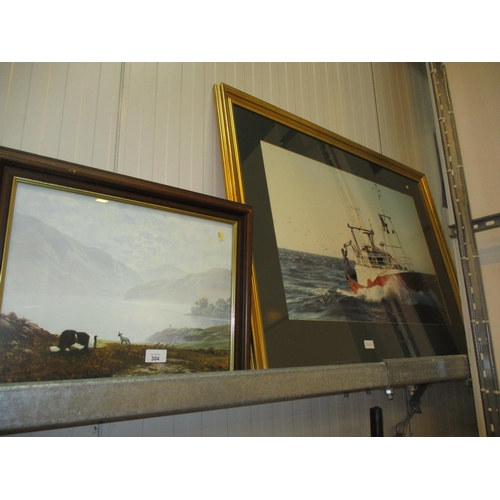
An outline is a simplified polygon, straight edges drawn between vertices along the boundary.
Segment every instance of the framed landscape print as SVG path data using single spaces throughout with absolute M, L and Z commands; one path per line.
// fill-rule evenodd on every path
M 291 367 L 381 361 L 385 359 L 460 354 L 467 353 L 456 282 L 451 260 L 438 222 L 425 177 L 420 173 L 280 109 L 221 83 L 215 87 L 226 188 L 229 199 L 253 205 L 255 226 L 253 244 L 254 279 L 253 284 L 253 341 L 256 364 L 262 367 Z
M 245 369 L 249 367 L 249 301 L 252 209 L 245 205 L 103 171 L 0 148 L 0 194 L 1 276 L 0 287 L 0 384 L 178 374 Z

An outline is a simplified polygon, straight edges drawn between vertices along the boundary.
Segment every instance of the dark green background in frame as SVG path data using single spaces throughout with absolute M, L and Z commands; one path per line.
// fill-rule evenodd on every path
M 435 236 L 428 219 L 417 182 L 338 148 L 237 105 L 233 105 L 233 109 L 245 199 L 246 203 L 254 207 L 254 258 L 264 332 L 270 368 L 324 365 L 338 363 L 372 362 L 409 356 L 408 350 L 401 338 L 408 334 L 413 338 L 415 350 L 422 356 L 466 354 L 467 350 L 462 320 Z M 436 271 L 438 280 L 450 319 L 450 325 L 372 323 L 333 321 L 300 321 L 288 319 L 286 303 L 262 154 L 260 144 L 261 140 L 392 189 L 413 197 Z M 374 340 L 375 349 L 365 349 L 364 340 Z M 286 179 L 283 179 L 283 189 L 286 189 Z

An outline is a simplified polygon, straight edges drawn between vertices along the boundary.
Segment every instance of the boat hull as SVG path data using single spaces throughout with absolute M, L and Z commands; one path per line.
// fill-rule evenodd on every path
M 348 275 L 347 278 L 352 292 L 355 293 L 362 289 L 369 289 L 375 287 L 384 287 L 390 281 L 396 280 L 411 289 L 417 291 L 422 291 L 427 287 L 423 274 L 412 271 L 389 269 L 382 269 L 357 265 L 355 269 L 356 271 L 356 279 Z

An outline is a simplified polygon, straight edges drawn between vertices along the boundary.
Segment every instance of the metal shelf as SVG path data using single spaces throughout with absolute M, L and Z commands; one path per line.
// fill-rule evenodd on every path
M 373 363 L 333 365 L 328 366 L 174 375 L 54 382 L 40 382 L 0 385 L 0 433 L 5 434 L 23 430 L 64 427 L 113 421 L 203 411 L 370 390 L 381 389 L 391 395 L 393 388 L 470 378 L 468 359 L 464 355 L 417 358 L 391 359 Z

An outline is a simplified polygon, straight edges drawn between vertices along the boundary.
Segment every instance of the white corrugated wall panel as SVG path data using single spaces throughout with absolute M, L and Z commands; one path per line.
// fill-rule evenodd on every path
M 227 410 L 228 418 L 227 422 L 228 428 L 228 437 L 235 437 L 252 436 L 252 411 L 251 407 L 240 407 L 238 408 L 230 408 Z
M 214 111 L 213 84 L 223 82 L 229 84 L 327 128 L 332 129 L 372 149 L 378 149 L 379 142 L 371 67 L 370 63 L 336 63 L 333 76 L 327 63 L 126 63 L 122 109 L 118 172 L 212 195 L 223 196 L 223 181 L 221 173 L 216 119 Z M 332 125 L 332 118 L 340 115 L 339 123 L 347 124 L 337 131 Z M 336 102 L 325 92 L 333 83 Z
M 120 64 L 110 63 L 0 63 L 0 145 L 99 168 L 111 170 L 113 166 L 118 110 L 118 102 L 120 75 Z
M 443 182 L 441 174 L 435 132 L 435 124 L 425 65 L 421 63 L 373 63 L 373 70 L 377 105 L 380 127 L 381 153 L 414 169 L 425 174 L 433 199 L 438 214 L 445 228 L 450 224 L 447 210 L 444 206 L 443 193 Z M 445 230 L 445 238 L 449 234 Z M 451 241 L 447 237 L 449 246 Z
M 429 99 L 422 74 L 425 70 L 424 64 L 344 63 L 213 63 L 0 63 L 0 145 L 54 157 L 208 194 L 223 197 L 224 191 L 213 90 L 214 83 L 226 83 L 298 115 L 370 148 L 432 175 L 437 161 L 434 149 L 429 147 L 433 129 L 429 129 Z M 377 405 L 383 409 L 385 435 L 393 435 L 397 423 L 405 419 L 407 397 L 404 390 L 397 390 L 392 402 L 380 391 L 332 396 L 202 412 L 32 433 L 36 435 L 169 436 L 370 436 L 369 409 Z M 474 417 L 471 399 L 465 387 L 444 383 L 438 390 L 430 388 L 424 397 L 427 405 L 414 426 L 420 435 L 450 435 L 469 433 Z M 433 182 L 433 192 L 440 193 L 439 183 Z M 456 418 L 457 410 L 462 409 L 462 420 Z M 438 419 L 448 424 L 440 426 Z
M 23 149 L 23 132 L 26 125 L 26 113 L 33 63 L 0 63 L 0 106 L 0 144 L 10 148 Z
M 287 402 L 271 403 L 272 408 L 273 428 L 273 435 L 277 437 L 286 437 L 293 436 L 293 420 L 290 418 L 293 414 L 293 405 L 291 401 L 285 401 Z
M 228 427 L 228 415 L 227 410 L 214 410 L 212 411 L 207 411 L 202 413 L 202 437 L 227 437 Z
M 127 175 L 144 179 L 151 180 L 154 160 L 153 147 L 155 125 L 157 72 L 158 67 L 157 63 L 134 63 L 126 65 L 125 71 L 119 146 L 119 153 L 118 172 Z

